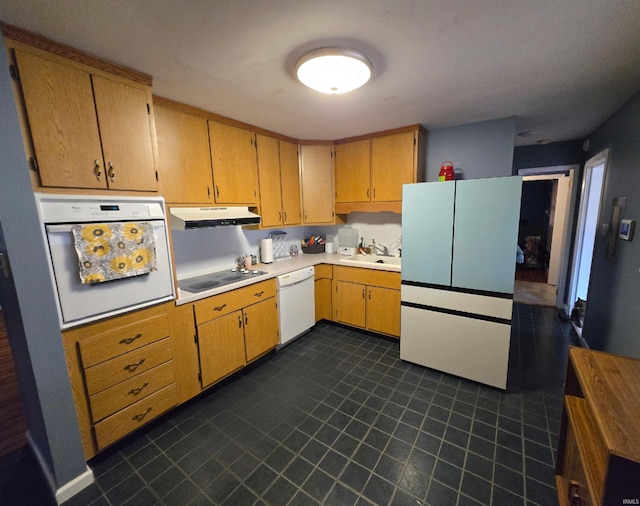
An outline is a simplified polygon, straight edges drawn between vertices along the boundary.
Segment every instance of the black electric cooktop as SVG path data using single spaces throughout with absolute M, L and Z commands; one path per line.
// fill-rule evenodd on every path
M 229 270 L 221 271 L 186 279 L 178 281 L 179 288 L 192 293 L 196 293 L 216 288 L 241 281 L 251 278 L 261 276 L 267 274 L 265 271 L 240 269 Z

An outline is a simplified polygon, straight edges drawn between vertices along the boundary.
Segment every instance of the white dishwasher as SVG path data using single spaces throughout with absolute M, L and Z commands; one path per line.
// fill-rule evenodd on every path
M 277 283 L 280 341 L 279 347 L 286 345 L 292 340 L 309 330 L 315 323 L 314 267 L 309 267 L 278 276 Z

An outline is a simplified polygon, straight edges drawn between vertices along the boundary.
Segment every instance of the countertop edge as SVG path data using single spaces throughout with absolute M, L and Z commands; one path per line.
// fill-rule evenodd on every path
M 259 263 L 253 267 L 266 272 L 265 275 L 252 277 L 244 281 L 230 284 L 217 288 L 196 293 L 187 292 L 178 288 L 175 301 L 176 306 L 192 303 L 203 299 L 224 293 L 253 284 L 271 279 L 281 275 L 307 267 L 322 264 L 327 264 L 374 270 L 381 270 L 391 272 L 401 272 L 396 269 L 390 269 L 386 266 L 380 265 L 374 263 L 370 265 L 359 265 L 352 263 L 341 262 L 345 257 L 335 254 L 322 253 L 316 254 L 303 254 L 283 260 L 279 260 L 269 264 L 265 264 Z

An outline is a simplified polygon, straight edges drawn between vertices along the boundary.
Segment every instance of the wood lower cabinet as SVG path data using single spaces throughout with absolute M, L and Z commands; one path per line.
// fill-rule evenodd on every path
M 201 300 L 193 304 L 197 326 L 197 337 L 202 388 L 206 388 L 241 368 L 245 365 L 275 348 L 279 341 L 275 283 L 272 279 Z
M 352 267 L 335 266 L 333 270 L 333 284 L 334 288 L 333 303 L 334 321 L 397 337 L 400 335 L 400 273 Z
M 171 108 L 172 102 L 154 97 L 155 116 L 158 145 L 158 156 L 159 190 L 169 204 L 213 204 L 213 185 L 207 121 L 205 118 Z
M 333 266 L 326 264 L 315 265 L 314 285 L 315 301 L 315 321 L 317 322 L 323 319 L 328 320 L 332 320 L 333 315 L 332 310 L 332 290 Z
M 332 145 L 300 145 L 300 161 L 302 196 L 302 206 L 303 224 L 333 224 L 335 220 L 334 207 Z
M 255 133 L 251 131 L 216 121 L 208 120 L 214 188 L 214 199 L 217 204 L 237 204 L 251 206 L 255 206 L 259 204 L 258 189 L 258 178 Z
M 71 60 L 11 41 L 9 47 L 13 47 L 19 80 L 41 186 L 99 189 L 152 191 L 157 190 L 154 154 L 153 122 L 150 86 L 110 75 Z
M 562 416 L 556 470 L 556 482 L 560 506 L 567 506 L 576 504 L 593 506 L 598 505 L 638 504 L 640 497 L 640 399 L 640 360 L 617 356 L 606 353 L 572 347 L 569 351 L 569 358 L 565 386 L 564 407 Z
M 200 356 L 200 367 L 202 386 L 206 387 L 223 378 L 243 367 L 246 363 L 243 323 L 243 314 L 240 310 L 202 324 L 198 326 L 198 341 Z
M 167 315 L 167 303 L 62 332 L 63 340 L 83 444 L 87 459 L 178 404 L 172 346 Z

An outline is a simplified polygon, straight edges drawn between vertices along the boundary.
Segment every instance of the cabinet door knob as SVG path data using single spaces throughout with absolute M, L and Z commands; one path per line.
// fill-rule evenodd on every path
M 101 181 L 102 173 L 101 167 L 99 162 L 96 158 L 96 160 L 94 160 L 94 166 L 93 171 L 95 176 L 98 181 Z
M 362 297 L 364 300 L 365 296 L 365 290 L 363 287 L 362 292 Z
M 245 327 L 248 323 L 248 315 L 246 314 L 244 315 L 245 321 Z
M 240 328 L 242 328 L 242 320 L 241 316 L 238 316 L 239 329 Z
M 285 225 L 287 221 L 287 214 L 285 210 L 284 212 L 284 221 Z
M 107 174 L 111 182 L 115 182 L 116 176 L 115 170 L 113 166 L 112 162 L 108 162 L 107 169 Z
M 219 199 L 220 196 L 219 187 L 217 184 L 215 187 L 216 199 Z
M 367 199 L 370 198 L 370 189 L 368 188 L 367 187 L 366 196 Z
M 211 198 L 211 189 L 209 185 L 207 185 L 207 197 L 208 199 Z
M 576 482 L 571 482 L 570 484 L 568 496 L 570 506 L 581 506 L 581 498 L 579 493 L 580 491 L 580 485 Z

